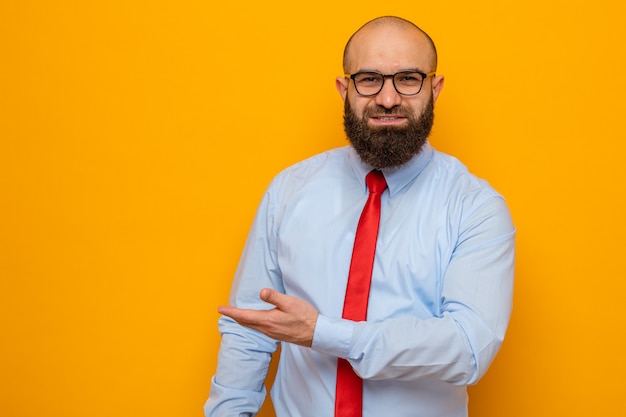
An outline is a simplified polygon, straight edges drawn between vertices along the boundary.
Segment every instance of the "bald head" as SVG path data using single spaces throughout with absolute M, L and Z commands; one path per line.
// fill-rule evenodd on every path
M 431 68 L 423 69 L 426 71 L 435 71 L 437 67 L 437 53 L 435 45 L 429 35 L 413 23 L 407 20 L 398 17 L 390 16 L 384 16 L 372 20 L 366 23 L 353 34 L 348 41 L 344 49 L 343 62 L 344 72 L 349 73 L 356 68 L 352 68 L 354 59 L 354 49 L 371 36 L 384 36 L 385 31 L 393 30 L 409 33 L 413 31 L 415 47 L 422 49 L 427 56 Z

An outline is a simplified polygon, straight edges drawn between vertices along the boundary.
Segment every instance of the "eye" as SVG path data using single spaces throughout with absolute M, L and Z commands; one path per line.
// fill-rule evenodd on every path
M 404 85 L 415 85 L 420 84 L 422 80 L 422 76 L 418 73 L 401 73 L 396 75 L 395 82 Z
M 373 73 L 363 73 L 358 75 L 355 79 L 356 82 L 362 85 L 373 85 L 380 84 L 382 78 L 379 74 Z

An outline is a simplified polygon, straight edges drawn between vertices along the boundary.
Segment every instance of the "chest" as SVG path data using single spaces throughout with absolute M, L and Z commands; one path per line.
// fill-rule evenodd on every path
M 442 202 L 416 191 L 391 198 L 385 193 L 381 205 L 381 215 L 368 308 L 368 319 L 380 319 L 407 315 L 426 318 L 439 315 L 442 280 L 456 242 L 456 218 Z M 295 199 L 284 210 L 279 223 L 277 245 L 277 258 L 287 293 L 303 298 L 312 303 L 320 312 L 333 316 L 341 316 L 356 228 L 361 211 L 367 197 L 359 189 L 353 192 L 331 193 L 313 198 L 306 197 Z

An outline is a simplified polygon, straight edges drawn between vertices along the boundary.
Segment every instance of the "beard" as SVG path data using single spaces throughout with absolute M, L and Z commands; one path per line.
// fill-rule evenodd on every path
M 397 106 L 388 110 L 381 106 L 365 109 L 362 117 L 358 117 L 352 108 L 348 99 L 345 100 L 344 109 L 344 129 L 349 140 L 362 161 L 377 169 L 397 167 L 406 163 L 421 151 L 429 136 L 434 120 L 434 101 L 432 96 L 421 114 L 418 118 L 408 108 Z M 368 119 L 373 116 L 388 114 L 407 117 L 408 126 L 398 127 L 379 127 L 373 128 L 368 125 Z

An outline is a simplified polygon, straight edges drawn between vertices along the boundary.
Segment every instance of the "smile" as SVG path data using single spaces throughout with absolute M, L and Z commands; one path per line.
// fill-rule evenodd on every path
M 390 125 L 403 124 L 405 123 L 407 119 L 406 117 L 398 116 L 386 116 L 381 115 L 377 116 L 372 116 L 370 119 L 371 123 L 375 125 Z

